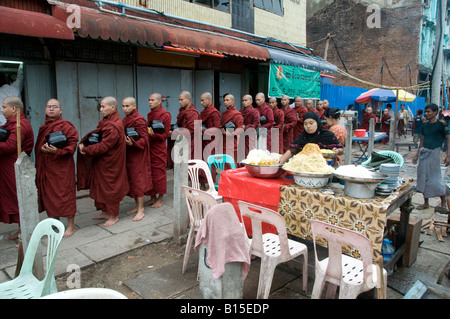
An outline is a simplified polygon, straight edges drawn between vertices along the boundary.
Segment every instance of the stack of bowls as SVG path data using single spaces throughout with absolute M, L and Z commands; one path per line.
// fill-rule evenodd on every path
M 390 164 L 381 164 L 380 166 L 379 173 L 383 174 L 389 177 L 384 181 L 383 182 L 384 185 L 387 185 L 390 190 L 394 190 L 398 188 L 399 186 L 400 165 L 398 164 L 394 164 L 388 163 Z

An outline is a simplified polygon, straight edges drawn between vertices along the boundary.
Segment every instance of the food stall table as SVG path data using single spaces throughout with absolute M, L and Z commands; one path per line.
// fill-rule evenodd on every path
M 367 154 L 368 148 L 369 136 L 361 137 L 352 136 L 352 141 L 356 141 L 359 147 L 359 148 L 362 152 L 361 156 L 354 162 L 356 163 L 366 160 L 370 157 L 370 154 Z M 374 138 L 374 142 L 380 141 L 381 140 L 387 137 L 387 134 L 383 132 L 375 132 Z M 368 143 L 365 146 L 364 143 Z
M 241 200 L 272 209 L 284 217 L 288 233 L 294 236 L 308 240 L 312 240 L 309 222 L 314 219 L 325 221 L 342 227 L 359 231 L 368 237 L 372 244 L 375 261 L 381 256 L 381 248 L 387 217 L 397 209 L 401 209 L 400 226 L 396 244 L 396 253 L 384 267 L 388 268 L 399 260 L 398 266 L 402 265 L 401 257 L 403 256 L 410 213 L 412 209 L 411 200 L 415 188 L 410 184 L 405 185 L 388 196 L 376 196 L 370 199 L 358 199 L 345 196 L 342 188 L 334 188 L 331 184 L 319 189 L 304 188 L 297 185 L 290 179 L 283 177 L 272 179 L 253 178 L 244 168 L 226 170 L 221 174 L 219 184 L 219 195 L 223 196 L 224 201 L 232 203 L 235 208 L 240 220 L 240 212 L 237 202 Z M 244 220 L 247 232 L 251 235 L 251 224 L 249 220 Z M 322 189 L 330 189 L 334 191 L 334 195 L 329 195 L 323 192 Z M 266 225 L 263 232 L 272 232 L 275 230 Z M 348 252 L 354 255 L 358 252 Z
M 224 202 L 230 202 L 234 207 L 238 215 L 240 221 L 242 222 L 238 205 L 239 200 L 251 203 L 277 211 L 280 200 L 280 186 L 293 183 L 293 179 L 289 179 L 282 177 L 271 179 L 264 179 L 252 177 L 245 168 L 229 169 L 221 173 L 219 183 L 218 194 L 223 197 Z M 251 235 L 251 222 L 246 216 L 244 221 L 248 235 Z M 268 225 L 263 225 L 263 233 L 272 232 L 276 233 L 275 228 Z
M 392 213 L 399 207 L 401 211 L 400 230 L 397 243 L 399 254 L 393 263 L 401 257 L 406 239 L 407 226 L 409 222 L 409 216 L 412 209 L 411 200 L 414 190 L 412 186 L 408 184 L 388 196 L 375 196 L 370 199 L 358 199 L 344 195 L 343 189 L 329 185 L 323 188 L 332 190 L 335 194 L 328 194 L 318 189 L 309 189 L 294 184 L 290 185 L 281 185 L 280 190 L 280 202 L 277 210 L 285 219 L 287 231 L 294 236 L 308 240 L 312 240 L 310 220 L 318 220 L 349 229 L 357 231 L 368 237 L 372 244 L 374 261 L 381 257 L 381 250 L 387 216 Z M 357 258 L 358 251 L 352 251 L 347 247 L 346 253 Z

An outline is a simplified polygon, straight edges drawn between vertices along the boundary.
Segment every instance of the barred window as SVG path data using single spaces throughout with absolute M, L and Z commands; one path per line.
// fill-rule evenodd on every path
M 283 7 L 283 0 L 254 0 L 254 6 L 259 8 L 281 16 L 284 14 Z
M 194 3 L 202 5 L 222 11 L 226 12 L 230 12 L 230 1 L 232 0 L 184 0 L 192 3 Z

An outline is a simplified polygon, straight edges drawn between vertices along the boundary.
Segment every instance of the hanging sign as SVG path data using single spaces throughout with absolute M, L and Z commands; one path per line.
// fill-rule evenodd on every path
M 297 95 L 303 98 L 316 99 L 320 99 L 320 72 L 318 71 L 306 69 L 295 66 L 286 65 L 274 63 L 271 63 L 269 73 L 269 97 L 282 97 L 283 95 L 287 95 L 291 98 L 295 98 Z

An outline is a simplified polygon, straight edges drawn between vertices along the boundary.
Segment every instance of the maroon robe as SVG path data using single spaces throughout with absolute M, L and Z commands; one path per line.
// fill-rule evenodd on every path
M 168 150 L 166 142 L 168 138 L 171 125 L 171 116 L 169 112 L 163 109 L 162 105 L 157 108 L 158 109 L 152 110 L 147 115 L 148 122 L 155 120 L 159 120 L 163 122 L 165 129 L 164 133 L 154 133 L 150 138 L 150 156 L 153 187 L 146 195 L 155 196 L 158 194 L 167 194 L 166 162 L 168 157 Z
M 250 105 L 249 107 L 244 108 L 240 111 L 243 116 L 245 128 L 245 132 L 246 131 L 251 128 L 255 129 L 255 134 L 250 134 L 249 136 L 245 136 L 245 152 L 244 157 L 246 158 L 250 150 L 250 144 L 254 147 L 251 149 L 256 148 L 256 129 L 258 128 L 260 121 L 259 111 L 254 108 L 254 107 Z
M 305 106 L 301 105 L 300 107 L 294 109 L 297 115 L 297 122 L 293 130 L 293 138 L 295 141 L 295 138 L 299 136 L 302 131 L 304 130 L 303 119 L 304 113 L 305 115 L 308 111 L 308 110 Z
M 297 115 L 294 109 L 293 109 L 288 106 L 285 108 L 281 108 L 284 113 L 284 117 L 283 138 L 283 153 L 287 151 L 292 143 L 294 139 L 294 128 L 297 123 Z
M 362 117 L 363 115 L 363 120 L 361 125 L 361 129 L 366 129 L 364 130 L 369 131 L 369 121 L 372 117 L 374 120 L 376 124 L 377 117 L 374 113 L 370 113 L 370 114 L 366 112 L 363 112 Z
M 36 165 L 36 182 L 38 193 L 38 198 L 39 212 L 46 211 L 48 217 L 55 218 L 61 217 L 74 218 L 76 211 L 76 179 L 74 155 L 77 147 L 79 135 L 73 124 L 66 120 L 63 120 L 61 114 L 57 119 L 53 120 L 46 116 L 45 123 L 39 129 L 35 147 Z M 56 153 L 52 154 L 48 153 L 42 153 L 41 148 L 46 142 L 46 136 L 51 133 L 61 131 L 67 138 L 67 145 L 57 149 Z
M 215 108 L 213 104 L 205 108 L 200 112 L 200 116 L 202 121 L 202 125 L 209 129 L 214 128 L 219 129 L 220 125 L 220 115 L 221 117 L 220 111 Z M 205 149 L 210 143 L 214 142 L 215 137 L 213 135 L 209 136 L 208 134 L 208 139 L 202 139 L 202 159 L 203 157 L 203 153 Z M 205 173 L 201 170 L 199 174 L 199 179 L 200 183 L 207 183 L 207 179 Z M 215 154 L 215 147 L 208 147 L 208 156 Z M 215 167 L 216 166 L 212 165 L 211 171 L 214 181 L 216 175 L 215 171 Z M 202 133 L 205 135 L 205 132 Z M 214 144 L 210 145 L 213 146 Z M 207 160 L 207 158 L 204 159 Z
M 244 128 L 242 127 L 244 119 L 240 111 L 236 110 L 234 105 L 222 113 L 221 123 L 220 121 L 220 127 L 223 128 L 226 123 L 231 122 L 233 123 L 235 127 L 232 134 L 234 135 L 233 139 L 234 141 L 233 152 L 231 155 L 231 148 L 227 146 L 227 140 L 226 135 L 223 135 L 223 153 L 228 154 L 233 157 L 236 165 L 237 163 L 237 147 L 238 147 L 240 131 Z M 229 153 L 226 149 L 230 149 Z
M 194 134 L 194 124 L 195 120 L 201 120 L 200 115 L 193 104 L 190 104 L 190 105 L 187 109 L 183 107 L 180 107 L 179 112 L 177 116 L 177 120 L 176 124 L 181 128 L 187 129 L 189 131 L 190 135 L 191 155 L 190 159 L 194 159 L 194 149 L 195 145 Z
M 120 201 L 128 194 L 129 188 L 126 166 L 126 147 L 123 124 L 116 110 L 115 112 L 99 121 L 97 128 L 82 138 L 81 143 L 92 133 L 101 133 L 101 142 L 84 147 L 85 155 L 77 151 L 77 190 L 90 189 L 90 197 L 95 200 L 95 205 L 97 209 L 107 213 L 111 216 L 119 216 Z
M 133 198 L 143 197 L 145 193 L 152 189 L 152 180 L 150 154 L 150 147 L 147 122 L 143 116 L 138 113 L 137 109 L 135 109 L 122 120 L 125 130 L 128 128 L 134 128 L 140 137 L 137 141 L 133 140 L 133 145 L 126 145 L 126 164 L 129 186 L 129 191 L 128 195 Z
M 18 157 L 17 150 L 17 131 L 16 116 L 11 118 L 1 127 L 10 131 L 8 139 L 4 142 L 0 142 L 0 222 L 9 224 L 14 223 L 20 223 L 15 174 L 15 169 L 14 165 Z M 30 123 L 25 117 L 22 112 L 20 117 L 21 143 L 21 148 L 29 157 L 34 147 L 34 134 Z
M 272 129 L 277 128 L 278 128 L 279 144 L 278 150 L 272 150 L 272 152 L 283 154 L 283 136 L 284 116 L 284 112 L 276 106 L 273 110 L 274 120 L 274 124 L 272 128 Z
M 383 143 L 387 143 L 389 141 L 390 125 L 390 121 L 386 121 L 391 119 L 391 115 L 387 115 L 383 114 L 382 117 L 382 124 L 381 131 L 387 134 L 387 137 L 381 140 Z
M 265 116 L 265 117 L 267 121 L 265 124 L 260 125 L 260 127 L 264 127 L 268 130 L 267 139 L 267 150 L 271 151 L 271 129 L 273 125 L 274 121 L 274 117 L 272 108 L 270 107 L 264 102 L 263 105 L 256 108 L 259 112 L 260 113 L 260 117 Z

